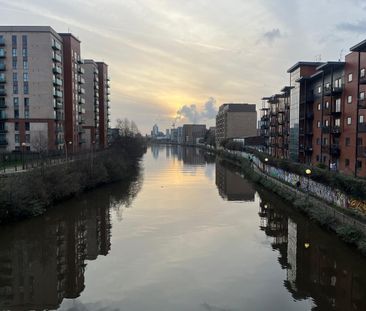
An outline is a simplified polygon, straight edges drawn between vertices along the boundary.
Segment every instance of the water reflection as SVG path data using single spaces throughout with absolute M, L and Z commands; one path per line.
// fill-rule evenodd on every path
M 311 223 L 295 212 L 289 213 L 288 209 L 284 209 L 282 202 L 263 190 L 259 190 L 261 201 L 259 210 L 260 224 L 260 229 L 264 231 L 266 235 L 272 239 L 271 245 L 274 250 L 278 251 L 278 261 L 282 268 L 286 270 L 286 279 L 283 284 L 295 300 L 312 299 L 314 306 L 311 310 L 366 310 L 366 275 L 364 258 L 349 248 L 332 235 L 322 230 L 317 226 Z
M 242 177 L 233 167 L 231 167 L 226 163 L 220 160 L 216 160 L 216 185 L 219 191 L 220 196 L 226 200 L 231 201 L 247 201 L 254 202 L 255 198 L 255 190 L 250 182 Z
M 92 192 L 80 199 L 73 200 L 48 212 L 45 216 L 2 228 L 0 232 L 0 310 L 42 310 L 57 309 L 64 298 L 78 298 L 85 287 L 84 274 L 88 261 L 97 260 L 98 256 L 107 256 L 111 247 L 111 210 L 120 213 L 120 208 L 124 206 L 128 207 L 139 188 L 140 180 L 127 183 L 117 184 Z

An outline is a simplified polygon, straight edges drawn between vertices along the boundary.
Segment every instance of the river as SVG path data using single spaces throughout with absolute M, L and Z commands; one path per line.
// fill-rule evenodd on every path
M 366 260 L 353 249 L 345 245 L 333 234 L 321 229 L 279 198 L 247 180 L 229 165 L 197 149 L 177 147 L 151 146 L 144 157 L 140 174 L 130 181 L 106 186 L 84 194 L 51 209 L 43 216 L 0 228 L 0 310 L 26 310 L 157 311 L 210 310 L 214 311 L 259 310 L 285 311 L 290 310 L 366 310 Z

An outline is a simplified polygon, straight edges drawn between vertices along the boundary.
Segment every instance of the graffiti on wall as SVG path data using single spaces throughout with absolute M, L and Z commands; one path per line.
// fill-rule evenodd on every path
M 357 211 L 364 213 L 366 213 L 366 203 L 365 201 L 361 201 L 356 199 L 349 199 L 348 202 L 348 207 Z

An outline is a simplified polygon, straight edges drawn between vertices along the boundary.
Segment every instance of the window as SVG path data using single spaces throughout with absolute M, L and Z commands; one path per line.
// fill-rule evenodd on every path
M 15 119 L 19 119 L 19 109 L 14 109 L 14 117 Z
M 334 125 L 340 127 L 340 123 L 341 121 L 338 117 L 336 120 L 335 118 Z
M 30 134 L 26 134 L 25 137 L 25 141 L 26 143 L 30 143 Z
M 29 82 L 24 82 L 23 89 L 24 87 L 24 94 L 29 94 Z
M 327 156 L 323 156 L 323 163 L 326 163 L 327 161 Z
M 24 117 L 25 119 L 29 119 L 29 98 L 24 98 Z
M 320 128 L 321 126 L 321 122 L 319 121 L 317 121 L 317 128 Z
M 14 108 L 19 108 L 19 98 L 18 97 L 14 97 L 13 100 Z
M 22 42 L 23 48 L 26 48 L 27 46 L 27 42 L 28 44 L 27 40 L 27 36 L 25 35 L 23 35 L 22 38 Z
M 350 164 L 350 160 L 349 159 L 345 159 L 345 165 L 347 168 Z
M 318 86 L 318 94 L 322 93 L 322 87 L 320 86 Z
M 17 50 L 18 49 L 14 48 L 12 50 L 12 57 L 17 57 Z
M 346 146 L 350 146 L 350 139 L 351 138 L 347 137 L 345 139 L 345 144 Z
M 318 155 L 316 155 L 316 161 L 319 162 L 320 158 L 320 156 Z
M 28 62 L 29 61 L 23 61 L 23 68 L 24 70 L 28 70 L 29 69 Z
M 324 125 L 326 126 L 324 127 L 329 127 L 329 120 L 325 120 Z
M 327 100 L 325 103 L 325 109 L 328 109 L 329 107 L 329 102 Z
M 352 82 L 353 78 L 353 74 L 351 73 L 349 73 L 348 76 L 348 82 Z
M 328 139 L 324 137 L 323 140 L 323 145 L 326 145 L 324 146 L 328 145 Z
M 357 163 L 357 169 L 360 169 L 358 170 L 362 169 L 362 161 L 358 160 Z
M 358 137 L 357 142 L 358 145 L 361 146 L 363 145 L 363 141 L 361 137 Z
M 28 72 L 24 72 L 26 73 L 23 73 L 23 80 L 24 82 L 28 82 L 29 80 L 29 76 Z
M 16 35 L 12 35 L 12 47 L 16 47 L 17 45 L 17 39 Z
M 335 80 L 334 83 L 334 87 L 336 88 L 340 88 L 342 85 L 342 80 L 343 79 L 339 78 Z
M 341 100 L 339 97 L 337 100 L 336 98 L 335 105 L 335 112 L 341 112 Z
M 16 122 L 14 124 L 14 129 L 15 131 L 19 131 L 19 124 L 20 123 Z
M 12 62 L 12 69 L 15 70 L 17 69 L 17 59 L 14 59 L 13 57 Z
M 19 145 L 20 141 L 20 135 L 19 134 L 15 134 L 15 143 L 18 143 Z
M 364 115 L 359 115 L 359 123 L 364 123 Z
M 14 82 L 18 81 L 18 77 L 17 72 L 13 72 L 13 76 L 12 74 L 13 78 L 13 82 Z
M 320 138 L 317 138 L 316 140 L 316 144 L 319 145 L 320 145 Z
M 361 78 L 365 77 L 365 68 L 362 68 L 360 71 L 360 76 Z
M 352 103 L 352 95 L 348 95 L 347 98 L 347 103 L 350 104 Z
M 18 82 L 13 82 L 13 94 L 18 94 Z
M 360 92 L 359 97 L 360 100 L 364 100 L 365 98 L 365 92 Z
M 351 125 L 352 123 L 352 118 L 351 117 L 347 117 L 347 125 Z
M 318 111 L 322 110 L 321 109 L 321 105 L 322 104 L 318 103 L 317 108 Z
M 29 122 L 25 122 L 25 131 L 30 131 L 30 123 Z

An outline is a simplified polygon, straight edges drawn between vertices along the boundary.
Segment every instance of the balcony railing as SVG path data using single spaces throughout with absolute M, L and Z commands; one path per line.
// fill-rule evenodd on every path
M 366 123 L 358 123 L 358 132 L 365 133 L 366 133 Z
M 53 93 L 54 97 L 62 98 L 63 96 L 63 95 L 62 91 L 56 90 L 54 90 Z
M 2 84 L 6 83 L 6 79 L 5 75 L 0 75 L 0 83 Z
M 306 114 L 306 118 L 310 120 L 312 120 L 314 117 L 314 113 L 312 112 L 307 112 Z
M 358 157 L 366 158 L 366 146 L 358 146 L 357 150 L 358 152 Z
M 8 130 L 7 126 L 2 126 L 4 127 L 0 127 L 0 133 L 2 133 L 3 134 L 8 132 Z
M 8 119 L 7 114 L 3 112 L 1 113 L 0 114 L 0 120 L 4 120 Z
M 85 99 L 81 97 L 79 97 L 78 102 L 80 104 L 85 104 Z
M 360 84 L 366 84 L 366 76 L 362 76 L 364 77 L 360 77 Z
M 53 84 L 57 86 L 62 86 L 63 85 L 63 81 L 61 79 L 54 77 L 53 78 Z
M 53 49 L 56 50 L 61 50 L 61 44 L 58 42 L 54 40 L 52 46 Z
M 328 126 L 323 126 L 322 128 L 322 132 L 326 134 L 330 133 L 330 127 Z
M 78 93 L 81 94 L 85 94 L 85 89 L 80 87 L 78 89 Z
M 330 153 L 332 155 L 338 157 L 340 156 L 340 150 L 339 145 L 335 144 L 333 144 L 332 146 L 331 144 Z
M 341 93 L 342 93 L 343 89 L 343 85 L 339 86 L 333 86 L 335 87 L 328 86 L 324 87 L 324 96 L 337 95 Z
M 340 126 L 333 126 L 331 130 L 331 133 L 335 135 L 339 135 L 341 134 L 341 130 Z
M 0 145 L 3 146 L 4 146 L 8 145 L 8 141 L 5 139 L 1 139 L 0 141 Z
M 6 69 L 6 65 L 4 63 L 0 63 L 0 71 L 5 71 Z
M 6 56 L 6 52 L 4 50 L 0 50 L 0 58 L 5 58 Z
M 62 109 L 63 107 L 63 103 L 61 101 L 54 99 L 54 109 Z
M 62 58 L 61 55 L 54 53 L 52 59 L 57 62 L 62 62 Z
M 61 74 L 62 72 L 62 68 L 57 66 L 55 67 L 53 67 L 53 73 L 56 74 Z
M 79 66 L 78 69 L 78 73 L 83 74 L 85 73 L 85 71 L 83 67 Z
M 0 89 L 0 96 L 6 96 L 6 90 L 4 89 Z
M 364 98 L 360 98 L 358 101 L 358 107 L 361 109 L 366 109 L 366 99 Z
M 5 46 L 5 39 L 4 38 L 0 38 L 0 46 Z

